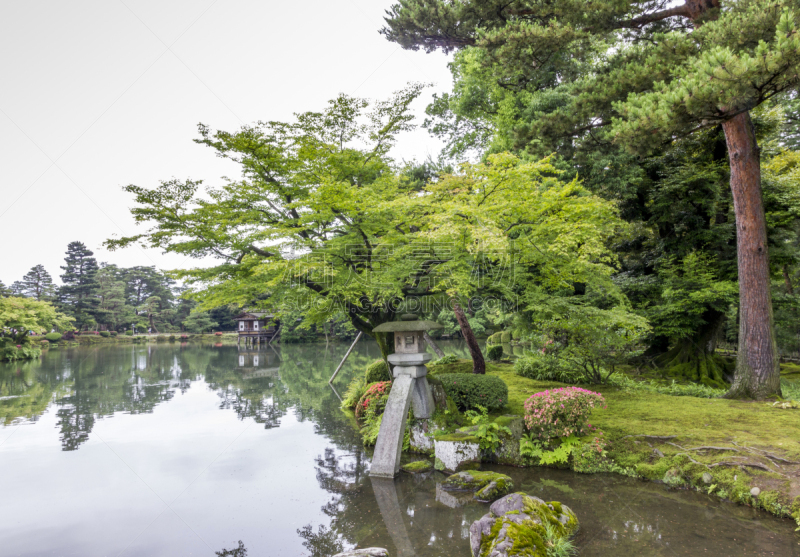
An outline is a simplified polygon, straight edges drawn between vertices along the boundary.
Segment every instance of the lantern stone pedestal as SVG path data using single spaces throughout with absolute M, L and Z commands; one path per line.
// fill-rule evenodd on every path
M 417 321 L 415 316 L 403 316 L 404 321 L 385 323 L 372 330 L 377 333 L 388 332 L 395 332 L 395 353 L 388 356 L 388 362 L 394 366 L 392 388 L 383 415 L 370 470 L 370 475 L 375 477 L 392 478 L 398 474 L 400 466 L 400 459 L 409 407 L 413 407 L 415 419 L 428 418 L 432 416 L 434 409 L 434 400 L 426 378 L 427 372 L 426 364 L 433 357 L 424 351 L 423 331 L 442 327 L 438 323 L 427 321 Z

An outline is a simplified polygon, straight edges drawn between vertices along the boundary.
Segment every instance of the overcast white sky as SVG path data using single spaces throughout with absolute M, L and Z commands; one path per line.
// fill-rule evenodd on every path
M 236 176 L 236 166 L 215 157 L 209 148 L 193 144 L 198 121 L 226 131 L 257 120 L 289 120 L 294 112 L 322 109 L 327 100 L 342 92 L 370 98 L 383 98 L 412 80 L 436 83 L 415 105 L 419 124 L 433 92 L 450 90 L 451 80 L 445 55 L 404 51 L 378 34 L 384 11 L 392 1 L 344 0 L 308 0 L 301 3 L 270 0 L 176 0 L 0 1 L 0 278 L 7 286 L 41 262 L 57 281 L 68 242 L 82 240 L 100 260 L 124 266 L 153 265 L 164 269 L 191 266 L 193 261 L 135 248 L 109 253 L 99 245 L 112 235 L 129 235 L 137 232 L 129 213 L 131 199 L 120 187 L 130 183 L 150 187 L 169 177 L 204 179 L 207 184 L 218 183 L 220 175 Z M 442 146 L 422 129 L 404 135 L 394 153 L 397 160 L 437 155 Z

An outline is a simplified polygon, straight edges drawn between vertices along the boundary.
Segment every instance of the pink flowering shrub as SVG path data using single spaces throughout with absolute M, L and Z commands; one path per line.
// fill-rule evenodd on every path
M 355 407 L 356 418 L 360 420 L 378 416 L 382 413 L 388 399 L 391 388 L 391 381 L 384 381 L 370 384 Z
M 533 395 L 525 402 L 525 421 L 528 428 L 539 439 L 546 440 L 559 437 L 576 436 L 582 436 L 595 429 L 587 420 L 592 409 L 598 406 L 605 408 L 605 400 L 601 394 L 577 387 L 567 387 L 558 389 L 540 392 Z

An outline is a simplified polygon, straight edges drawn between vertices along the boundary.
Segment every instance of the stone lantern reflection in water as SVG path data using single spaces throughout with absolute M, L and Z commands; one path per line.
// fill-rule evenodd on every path
M 432 356 L 424 351 L 425 341 L 423 335 L 425 331 L 442 328 L 438 323 L 417 319 L 416 315 L 406 313 L 400 321 L 384 323 L 373 329 L 374 333 L 394 333 L 394 345 L 395 353 L 388 356 L 388 361 L 393 367 L 393 385 L 383 415 L 369 474 L 374 477 L 392 478 L 399 472 L 400 460 L 409 407 L 413 406 L 415 419 L 430 418 L 434 410 L 434 403 L 432 394 L 426 378 L 428 368 L 424 365 L 431 360 Z

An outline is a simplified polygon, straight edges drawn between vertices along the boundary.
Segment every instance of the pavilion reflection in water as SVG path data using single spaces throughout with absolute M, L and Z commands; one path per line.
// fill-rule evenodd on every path
M 256 347 L 251 346 L 239 347 L 238 356 L 238 369 L 242 374 L 243 379 L 265 378 L 266 377 L 280 379 L 280 358 L 277 352 L 270 346 L 261 347 L 257 345 Z

